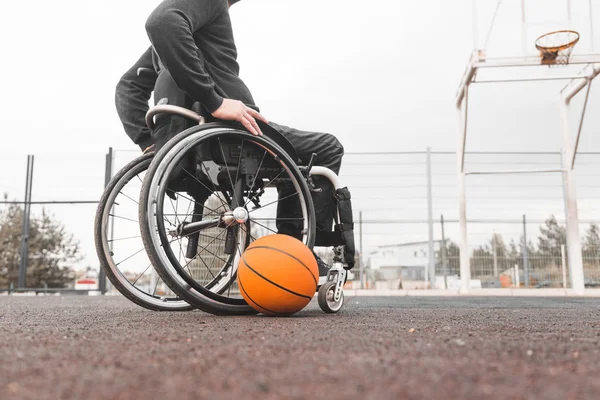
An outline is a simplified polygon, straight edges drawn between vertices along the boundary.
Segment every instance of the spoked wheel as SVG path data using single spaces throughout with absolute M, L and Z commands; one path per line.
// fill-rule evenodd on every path
M 287 229 L 312 249 L 315 235 L 314 207 L 306 181 L 296 165 L 282 149 L 269 139 L 253 136 L 246 132 L 221 124 L 208 124 L 183 131 L 157 154 L 149 168 L 141 191 L 139 212 L 143 238 L 147 251 L 160 275 L 175 292 L 191 304 L 208 313 L 233 315 L 256 313 L 241 296 L 237 284 L 237 268 L 245 248 L 259 237 Z M 277 217 L 281 206 L 293 211 Z
M 335 295 L 335 291 L 337 282 L 327 282 L 319 288 L 318 297 L 318 303 L 320 307 L 324 312 L 329 313 L 335 313 L 339 311 L 342 307 L 344 302 L 344 294 L 342 289 L 338 300 L 336 302 Z
M 110 281 L 117 290 L 131 301 L 143 307 L 158 311 L 186 311 L 194 308 L 174 293 L 155 272 L 149 259 L 146 255 L 137 220 L 138 212 L 138 201 L 139 193 L 145 173 L 152 160 L 153 153 L 142 156 L 134 160 L 120 170 L 110 182 L 105 190 L 98 206 L 95 221 L 95 243 L 97 252 L 101 265 Z

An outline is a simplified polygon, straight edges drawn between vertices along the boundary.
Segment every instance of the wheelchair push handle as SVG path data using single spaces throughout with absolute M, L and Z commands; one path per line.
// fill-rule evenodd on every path
M 145 119 L 146 124 L 148 128 L 152 130 L 155 126 L 154 117 L 159 114 L 166 113 L 175 115 L 179 115 L 184 117 L 198 122 L 198 124 L 203 124 L 205 121 L 204 117 L 191 110 L 182 107 L 171 105 L 164 104 L 152 107 L 147 113 Z

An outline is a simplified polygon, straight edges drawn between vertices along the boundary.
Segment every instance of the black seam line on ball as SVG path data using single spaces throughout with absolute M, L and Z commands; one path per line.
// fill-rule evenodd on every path
M 269 309 L 261 305 L 254 300 L 252 298 L 243 287 L 243 286 L 240 280 L 238 278 L 238 284 L 240 288 L 250 301 L 260 308 L 271 313 L 279 315 L 285 315 L 284 313 L 280 313 Z
M 275 286 L 291 294 L 311 300 L 313 298 L 311 297 L 297 293 L 286 288 L 270 280 L 259 273 L 255 270 L 246 262 L 245 257 L 242 256 L 244 262 L 248 268 L 258 276 Z
M 299 259 L 296 257 L 282 250 L 268 246 L 256 246 L 248 249 L 245 251 L 248 251 L 256 249 L 268 249 L 276 251 L 284 254 L 294 259 L 300 263 L 309 273 L 313 279 L 315 283 L 315 285 L 318 285 L 317 279 L 315 277 L 308 267 Z

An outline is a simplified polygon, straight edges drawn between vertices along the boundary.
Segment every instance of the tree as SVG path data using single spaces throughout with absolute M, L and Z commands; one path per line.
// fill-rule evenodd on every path
M 545 225 L 540 228 L 540 235 L 538 238 L 538 255 L 544 257 L 556 265 L 560 265 L 562 256 L 561 250 L 561 246 L 566 243 L 566 228 L 559 225 L 554 216 L 553 215 L 545 221 Z
M 583 244 L 582 248 L 584 256 L 584 263 L 592 261 L 596 265 L 600 264 L 600 230 L 597 224 L 591 224 L 587 231 L 585 236 L 583 240 Z
M 63 225 L 43 208 L 41 216 L 31 216 L 28 252 L 28 264 L 26 280 L 27 287 L 38 287 L 61 288 L 74 280 L 72 265 L 82 259 L 77 241 L 75 241 L 72 235 L 67 233 Z M 0 287 L 8 287 L 12 284 L 17 288 L 19 272 L 23 214 L 23 208 L 16 204 L 12 204 L 0 211 Z
M 587 252 L 596 253 L 600 250 L 600 230 L 598 225 L 592 223 L 589 227 L 584 238 L 583 243 L 583 250 Z
M 445 239 L 445 251 L 446 273 L 450 275 L 459 275 L 460 271 L 460 250 L 459 246 L 450 239 Z M 442 263 L 441 253 L 437 259 L 436 268 L 436 274 L 443 275 L 444 273 L 444 267 Z
M 495 258 L 497 266 L 500 272 L 502 269 L 502 261 L 506 257 L 507 249 L 501 234 L 494 233 L 490 239 L 485 244 L 474 250 L 471 260 L 471 268 L 474 276 L 488 275 L 492 275 L 494 271 L 494 258 Z

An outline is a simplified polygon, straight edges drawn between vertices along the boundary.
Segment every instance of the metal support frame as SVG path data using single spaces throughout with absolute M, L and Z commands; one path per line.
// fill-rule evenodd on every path
M 24 289 L 26 285 L 26 277 L 28 261 L 30 222 L 31 203 L 32 191 L 33 170 L 34 166 L 34 155 L 28 155 L 27 160 L 26 185 L 23 212 L 22 234 L 21 238 L 20 259 L 18 282 L 18 289 Z
M 464 168 L 464 162 L 467 128 L 468 88 L 466 86 L 459 96 L 461 98 L 457 102 L 457 107 L 459 123 L 459 132 L 460 138 L 458 142 L 457 161 L 459 207 L 460 238 L 459 242 L 460 260 L 460 274 L 461 280 L 460 293 L 465 294 L 469 292 L 471 276 L 470 269 L 470 258 L 468 253 L 467 230 L 466 197 L 466 192 Z M 463 113 L 463 102 L 465 110 Z
M 363 226 L 362 211 L 359 211 L 359 264 L 360 270 L 359 268 L 360 278 L 360 288 L 365 290 L 365 267 L 363 257 Z
M 113 151 L 112 147 L 110 147 L 105 157 L 105 189 L 109 183 L 112 178 Z M 103 268 L 100 267 L 98 278 L 98 287 L 101 293 L 101 294 L 105 294 L 107 290 L 106 283 L 106 274 Z M 114 215 L 114 210 L 110 213 Z M 114 218 L 112 217 L 112 222 L 114 222 Z
M 562 102 L 561 107 L 561 120 L 563 136 L 563 163 L 565 171 L 563 172 L 566 198 L 566 212 L 567 252 L 569 263 L 569 270 L 572 287 L 575 293 L 580 295 L 584 293 L 584 278 L 582 252 L 579 228 L 578 210 L 574 170 L 567 165 L 572 158 L 573 151 L 571 144 L 571 139 L 568 114 L 569 108 L 567 102 Z
M 523 259 L 524 281 L 524 286 L 525 288 L 529 287 L 530 282 L 529 277 L 529 256 L 528 252 L 527 233 L 527 222 L 526 215 L 523 215 Z
M 435 262 L 434 233 L 433 210 L 432 180 L 431 153 L 431 148 L 428 147 L 426 153 L 427 177 L 427 188 L 428 210 L 428 274 L 426 270 L 426 277 L 429 276 L 430 288 L 434 288 L 436 279 Z
M 584 278 L 578 215 L 574 168 L 592 81 L 600 72 L 600 54 L 571 55 L 569 64 L 576 65 L 581 64 L 586 66 L 576 75 L 557 77 L 538 77 L 479 81 L 481 83 L 538 81 L 570 79 L 569 83 L 561 90 L 561 121 L 563 137 L 562 169 L 469 171 L 465 172 L 464 168 L 468 121 L 468 95 L 470 83 L 476 83 L 477 71 L 481 68 L 527 67 L 542 66 L 540 57 L 513 57 L 486 59 L 483 50 L 476 50 L 472 53 L 456 94 L 456 106 L 458 114 L 458 131 L 459 135 L 457 157 L 460 236 L 460 257 L 461 293 L 468 293 L 470 289 L 470 260 L 468 249 L 466 206 L 466 175 L 475 175 L 541 173 L 559 173 L 563 174 L 567 229 L 569 269 L 572 287 L 575 294 L 584 294 Z M 568 112 L 571 99 L 587 86 L 586 94 L 574 142 L 571 137 Z

